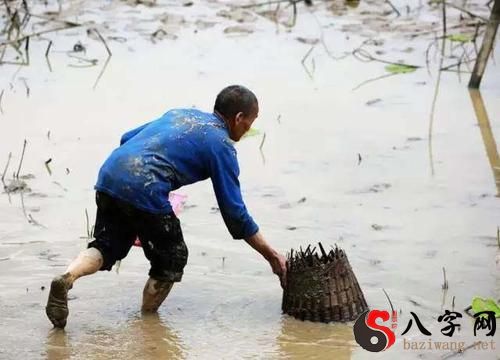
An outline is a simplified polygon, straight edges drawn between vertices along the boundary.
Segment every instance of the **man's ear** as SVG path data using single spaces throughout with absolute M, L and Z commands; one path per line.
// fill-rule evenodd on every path
M 245 119 L 243 118 L 245 117 L 243 112 L 238 112 L 235 116 L 235 123 L 238 124 Z

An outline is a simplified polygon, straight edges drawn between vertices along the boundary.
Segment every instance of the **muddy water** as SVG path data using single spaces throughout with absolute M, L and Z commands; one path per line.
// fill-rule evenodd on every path
M 425 69 L 372 82 L 352 91 L 362 81 L 385 74 L 384 64 L 359 62 L 351 56 L 335 61 L 319 42 L 301 65 L 301 61 L 312 46 L 297 40 L 323 37 L 331 56 L 344 56 L 370 37 L 383 41 L 367 49 L 389 60 L 425 65 L 425 51 L 432 37 L 406 38 L 418 21 L 432 29 L 432 21 L 439 21 L 439 13 L 425 7 L 390 23 L 364 13 L 381 5 L 376 2 L 363 2 L 354 10 L 339 3 L 329 9 L 319 6 L 311 14 L 303 7 L 292 31 L 263 17 L 245 18 L 242 22 L 215 15 L 225 4 L 211 1 L 190 7 L 171 6 L 135 7 L 113 2 L 83 10 L 83 2 L 74 2 L 64 11 L 71 20 L 106 22 L 100 29 L 114 54 L 93 90 L 107 54 L 101 43 L 79 28 L 47 36 L 55 42 L 49 57 L 51 72 L 44 57 L 47 41 L 31 42 L 30 67 L 0 66 L 1 89 L 5 89 L 2 102 L 0 154 L 2 170 L 9 152 L 14 153 L 7 177 L 17 169 L 24 138 L 28 143 L 21 173 L 35 175 L 26 181 L 32 192 L 0 196 L 0 358 L 50 359 L 265 358 L 363 359 L 377 357 L 356 345 L 351 326 L 304 323 L 280 314 L 281 291 L 267 264 L 242 242 L 231 240 L 217 212 L 210 181 L 180 190 L 188 196 L 187 207 L 180 216 L 190 255 L 183 282 L 175 287 L 158 316 L 142 317 L 138 311 L 148 267 L 140 249 L 134 248 L 122 264 L 119 272 L 103 273 L 79 281 L 71 292 L 69 323 L 65 332 L 53 331 L 43 312 L 50 278 L 61 271 L 86 244 L 85 208 L 94 220 L 93 185 L 100 165 L 115 146 L 123 132 L 174 107 L 194 106 L 210 110 L 216 92 L 229 83 L 243 83 L 255 91 L 260 100 L 260 115 L 255 125 L 266 137 L 260 153 L 261 135 L 246 139 L 238 145 L 243 191 L 249 208 L 269 241 L 281 251 L 318 241 L 345 247 L 371 308 L 387 309 L 383 287 L 400 313 L 396 344 L 379 358 L 436 358 L 447 353 L 442 351 L 405 351 L 400 335 L 409 320 L 410 311 L 415 312 L 437 340 L 444 340 L 437 318 L 445 309 L 463 310 L 475 295 L 499 298 L 500 286 L 495 260 L 499 209 L 498 142 L 500 135 L 500 68 L 490 61 L 482 87 L 482 102 L 466 90 L 467 76 L 445 71 L 442 75 L 432 130 L 432 159 L 429 153 L 429 118 L 436 80 L 437 58 L 432 54 L 430 76 Z M 184 15 L 187 21 L 167 21 L 167 32 L 176 35 L 152 42 L 149 35 L 165 24 L 159 19 L 167 12 Z M 67 54 L 79 40 L 88 52 L 79 56 L 100 61 L 92 68 Z M 453 338 L 472 344 L 472 322 L 464 318 L 462 332 Z M 464 357 L 494 359 L 497 352 L 468 350 Z M 248 26 L 249 33 L 223 33 L 229 26 Z M 442 293 L 442 267 L 446 269 L 449 291 Z M 407 339 L 426 339 L 413 327 Z M 398 32 L 384 32 L 387 22 Z M 51 176 L 43 163 L 50 158 Z M 450 24 L 459 16 L 450 10 Z M 393 2 L 404 10 L 406 1 Z

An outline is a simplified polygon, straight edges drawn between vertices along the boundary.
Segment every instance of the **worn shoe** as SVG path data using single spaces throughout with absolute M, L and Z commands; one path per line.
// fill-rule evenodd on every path
M 67 319 L 69 313 L 67 303 L 68 300 L 67 295 L 69 290 L 72 286 L 68 280 L 69 274 L 64 274 L 64 275 L 55 277 L 52 281 L 49 295 L 46 307 L 46 313 L 49 319 L 53 323 L 54 327 L 63 329 L 66 325 Z

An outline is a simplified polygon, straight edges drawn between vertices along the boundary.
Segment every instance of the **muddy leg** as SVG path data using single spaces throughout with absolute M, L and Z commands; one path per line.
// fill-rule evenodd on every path
M 144 288 L 143 292 L 142 311 L 145 312 L 156 312 L 165 299 L 168 295 L 173 285 L 173 282 L 161 281 L 149 278 Z
M 71 289 L 75 280 L 82 276 L 93 274 L 101 268 L 104 259 L 98 249 L 90 248 L 81 252 L 78 256 L 69 266 L 63 275 L 55 277 L 52 281 L 46 308 L 46 313 L 49 319 L 56 328 L 65 328 L 67 317 L 68 317 L 67 296 L 69 289 Z

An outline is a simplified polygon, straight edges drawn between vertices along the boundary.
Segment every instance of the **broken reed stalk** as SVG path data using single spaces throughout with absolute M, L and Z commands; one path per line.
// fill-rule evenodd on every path
M 8 159 L 3 172 L 1 179 L 2 183 L 4 183 L 4 181 L 6 173 L 7 173 L 11 158 L 12 158 L 12 154 L 13 153 L 9 152 Z
M 482 45 L 478 55 L 477 60 L 475 64 L 474 69 L 469 82 L 468 87 L 477 89 L 480 85 L 486 66 L 489 57 L 493 47 L 494 42 L 500 21 L 500 0 L 495 0 L 487 26 Z
M 500 247 L 500 227 L 497 226 L 497 242 L 499 249 Z
M 327 323 L 333 321 L 345 322 L 354 320 L 369 308 L 344 251 L 338 247 L 334 248 L 327 253 L 320 242 L 319 245 L 319 253 L 309 245 L 304 251 L 301 246 L 299 251 L 292 250 L 288 256 L 287 267 L 287 278 L 283 294 L 282 311 L 299 319 Z
M 448 282 L 446 276 L 446 272 L 445 267 L 442 268 L 443 272 L 444 280 L 442 287 L 443 290 L 447 290 L 448 288 Z
M 104 45 L 108 54 L 108 56 L 112 56 L 112 53 L 109 48 L 105 40 L 100 33 L 96 28 L 94 28 L 87 30 L 90 32 L 95 32 L 99 38 L 100 40 Z
M 52 161 L 52 158 L 50 158 L 44 162 L 46 169 L 50 176 L 52 175 L 52 173 L 51 169 L 49 165 Z
M 401 16 L 401 13 L 399 11 L 390 0 L 385 0 L 385 2 L 389 4 L 392 9 L 397 15 L 397 17 Z
M 111 58 L 111 56 L 108 56 L 97 78 L 93 86 L 93 90 L 95 90 L 103 74 L 106 69 Z
M 441 54 L 436 83 L 434 94 L 432 102 L 430 116 L 428 132 L 428 147 L 429 159 L 431 171 L 431 175 L 434 176 L 435 172 L 434 167 L 432 141 L 433 126 L 434 122 L 436 104 L 440 86 L 442 70 L 445 56 L 446 36 L 447 32 L 446 11 L 446 1 L 442 0 L 442 29 L 443 33 L 442 38 Z
M 264 131 L 263 135 L 259 148 L 259 149 L 262 153 L 262 149 L 266 138 L 266 134 Z
M 22 208 L 23 213 L 29 224 L 30 222 L 31 224 L 31 221 L 28 216 L 26 212 L 24 201 L 23 192 L 22 190 L 20 193 L 20 196 Z
M 15 178 L 18 180 L 21 169 L 23 161 L 26 148 L 27 144 L 27 142 L 25 138 L 23 145 L 23 148 L 20 161 L 18 167 L 17 173 L 15 174 Z
M 385 289 L 382 289 L 390 305 L 392 312 L 394 312 L 394 308 L 391 300 Z
M 308 68 L 305 63 L 306 59 L 309 57 L 315 46 L 316 45 L 313 45 L 304 56 L 301 61 L 301 63 L 304 69 L 311 80 L 313 79 L 313 74 Z
M 50 72 L 52 72 L 52 69 L 51 64 L 49 58 L 49 53 L 51 49 L 53 43 L 50 39 L 45 53 L 46 62 Z
M 4 92 L 5 91 L 3 88 L 0 94 L 0 113 L 3 114 L 4 114 L 3 108 L 1 103 L 3 98 Z

